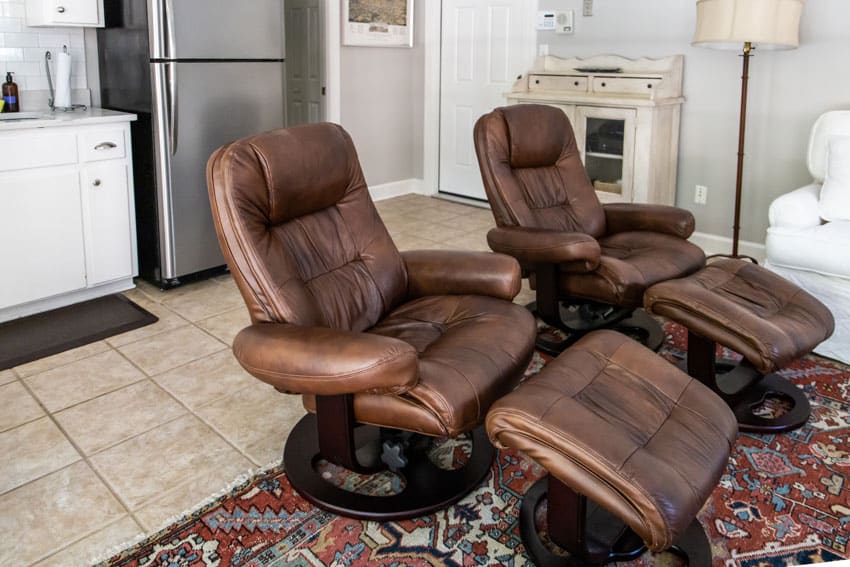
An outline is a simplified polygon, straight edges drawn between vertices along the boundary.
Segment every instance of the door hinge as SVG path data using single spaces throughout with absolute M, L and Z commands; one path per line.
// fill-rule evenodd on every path
M 326 88 L 324 85 L 321 89 L 321 95 L 324 96 L 326 95 Z

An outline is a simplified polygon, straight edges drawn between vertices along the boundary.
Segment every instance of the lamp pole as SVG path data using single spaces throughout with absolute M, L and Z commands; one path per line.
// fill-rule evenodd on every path
M 751 42 L 744 42 L 742 55 L 743 59 L 741 98 L 740 108 L 737 165 L 734 218 L 733 231 L 733 241 L 732 256 L 737 257 L 740 231 L 740 219 L 744 152 L 746 121 L 749 58 L 750 58 L 753 47 Z

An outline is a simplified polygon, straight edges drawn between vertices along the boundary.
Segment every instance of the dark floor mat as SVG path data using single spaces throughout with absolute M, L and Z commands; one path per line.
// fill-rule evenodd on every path
M 84 345 L 156 322 L 159 319 L 120 294 L 115 294 L 22 318 L 0 324 L 0 370 L 9 368 Z

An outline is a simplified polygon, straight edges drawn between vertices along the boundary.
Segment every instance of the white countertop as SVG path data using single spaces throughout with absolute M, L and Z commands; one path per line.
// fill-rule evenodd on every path
M 36 118 L 18 119 L 11 118 L 14 113 L 4 113 L 0 123 L 0 132 L 23 129 L 52 127 L 75 126 L 104 123 L 133 121 L 137 118 L 135 114 L 98 108 L 90 108 L 84 111 L 80 110 L 70 112 L 52 111 L 40 112 L 25 112 L 17 113 L 24 117 L 37 116 Z

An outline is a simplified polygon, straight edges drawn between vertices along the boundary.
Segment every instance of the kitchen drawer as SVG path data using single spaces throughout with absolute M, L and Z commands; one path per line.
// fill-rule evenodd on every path
M 126 154 L 125 131 L 124 127 L 107 128 L 93 129 L 89 131 L 85 131 L 80 134 L 80 148 L 81 160 L 87 162 L 111 159 L 119 159 L 124 158 Z
M 584 76 L 567 76 L 561 75 L 557 76 L 547 75 L 531 75 L 529 78 L 529 91 L 575 91 L 586 92 L 588 89 L 588 77 Z
M 75 132 L 49 131 L 11 131 L 0 134 L 0 171 L 7 171 L 72 164 L 77 164 L 77 140 Z
M 593 77 L 592 90 L 597 93 L 604 92 L 631 94 L 637 94 L 651 97 L 653 93 L 653 89 L 661 82 L 661 79 L 652 77 L 632 77 L 628 78 L 610 77 Z

